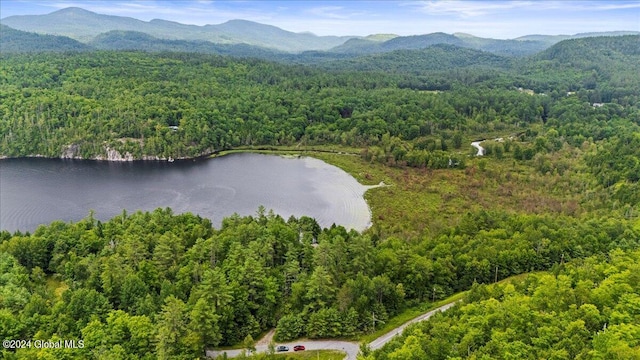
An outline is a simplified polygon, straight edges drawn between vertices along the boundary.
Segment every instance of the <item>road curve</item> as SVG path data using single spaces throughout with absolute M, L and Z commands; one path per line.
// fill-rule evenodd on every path
M 282 345 L 288 346 L 292 350 L 294 345 L 304 345 L 307 350 L 334 350 L 346 352 L 345 360 L 356 360 L 359 349 L 359 343 L 355 342 L 332 340 L 328 339 L 326 340 L 299 340 L 295 342 L 281 343 L 277 343 L 277 346 Z M 456 302 L 451 302 L 421 315 L 401 325 L 387 333 L 379 337 L 368 344 L 371 350 L 376 350 L 380 348 L 388 342 L 394 337 L 399 334 L 410 324 L 426 320 L 438 312 L 446 310 L 455 305 Z M 214 358 L 226 352 L 228 357 L 231 358 L 238 356 L 244 349 L 234 349 L 232 350 L 206 350 L 206 356 Z M 256 352 L 267 352 L 268 345 L 256 345 Z
M 370 350 L 376 350 L 380 348 L 387 343 L 394 337 L 402 333 L 407 326 L 414 323 L 426 320 L 432 316 L 437 312 L 444 311 L 455 305 L 456 302 L 452 302 L 444 305 L 428 312 L 417 317 L 405 323 L 385 334 L 381 336 L 369 343 Z

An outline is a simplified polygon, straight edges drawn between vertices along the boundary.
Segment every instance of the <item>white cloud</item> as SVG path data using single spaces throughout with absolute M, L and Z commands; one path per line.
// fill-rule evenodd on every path
M 636 9 L 640 9 L 640 2 L 636 1 L 629 1 L 617 2 L 611 1 L 607 2 L 585 1 L 566 2 L 558 1 L 553 1 L 557 8 L 561 8 L 565 9 L 569 11 L 609 11 L 613 10 Z
M 547 10 L 572 12 L 570 11 L 599 11 L 633 9 L 640 9 L 640 1 L 605 2 L 599 1 L 482 1 L 460 0 L 427 0 L 429 1 L 406 2 L 402 5 L 416 8 L 423 13 L 431 15 L 450 15 L 457 16 L 461 18 L 469 18 L 507 12 L 512 12 L 521 14 L 525 11 L 543 11 Z
M 349 17 L 344 12 L 344 8 L 340 6 L 323 6 L 321 7 L 316 7 L 308 9 L 305 12 L 309 14 L 332 19 L 346 19 Z
M 540 3 L 534 3 L 530 1 L 514 1 L 510 2 L 488 1 L 473 1 L 451 0 L 447 1 L 443 0 L 435 0 L 431 1 L 424 1 L 403 3 L 403 5 L 416 7 L 421 12 L 431 15 L 455 15 L 463 18 L 467 18 L 486 15 L 493 13 L 506 11 L 516 9 L 520 9 L 535 6 Z
M 640 2 L 628 2 L 630 3 L 616 4 L 609 4 L 607 5 L 603 4 L 599 6 L 597 6 L 597 9 L 603 10 L 607 10 L 628 9 L 640 9 Z

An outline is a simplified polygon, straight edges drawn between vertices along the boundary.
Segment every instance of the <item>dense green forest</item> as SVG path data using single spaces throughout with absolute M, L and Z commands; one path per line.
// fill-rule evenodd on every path
M 89 46 L 70 38 L 60 36 L 44 35 L 19 31 L 5 25 L 0 24 L 0 53 L 27 52 L 44 52 L 53 51 L 57 52 L 72 51 L 81 51 L 91 49 Z
M 423 51 L 402 51 L 364 59 L 355 66 L 350 62 L 341 62 L 343 70 L 325 71 L 310 67 L 283 65 L 256 60 L 236 60 L 219 56 L 178 53 L 162 54 L 103 52 L 59 54 L 2 55 L 0 154 L 6 156 L 31 156 L 105 158 L 109 148 L 136 159 L 147 158 L 190 157 L 245 145 L 334 144 L 360 147 L 379 144 L 385 133 L 404 142 L 404 153 L 416 147 L 406 143 L 416 140 L 419 144 L 436 137 L 441 149 L 460 148 L 462 138 L 499 133 L 503 135 L 520 132 L 549 121 L 558 121 L 569 104 L 610 103 L 606 120 L 618 118 L 638 119 L 638 74 L 640 70 L 637 48 L 638 35 L 615 38 L 597 38 L 590 42 L 589 53 L 608 53 L 566 68 L 566 58 L 586 47 L 582 39 L 559 43 L 545 53 L 502 69 L 496 68 L 498 56 L 478 57 L 477 51 L 446 46 L 423 50 L 432 55 L 421 62 L 414 61 Z M 393 69 L 395 63 L 398 71 L 393 75 L 362 69 Z M 597 66 L 603 55 L 610 59 L 609 66 Z M 517 88 L 531 89 L 541 93 L 534 96 Z M 598 113 L 592 112 L 581 123 L 597 118 Z M 579 134 L 587 138 L 593 134 L 585 129 Z M 567 98 L 567 92 L 576 92 L 575 98 Z M 410 72 L 404 67 L 414 63 Z
M 534 359 L 636 359 L 640 357 L 640 252 L 615 250 L 605 254 L 556 266 L 552 273 L 542 273 L 529 275 L 522 279 L 499 285 L 474 285 L 462 303 L 430 320 L 411 327 L 381 350 L 362 358 L 367 359 Z
M 640 241 L 640 229 L 629 220 L 615 219 L 512 215 L 496 212 L 485 212 L 467 216 L 460 225 L 436 237 L 408 241 L 392 237 L 383 241 L 339 227 L 321 229 L 311 218 L 285 219 L 260 210 L 254 217 L 231 217 L 224 220 L 220 229 L 213 229 L 209 220 L 188 214 L 174 215 L 168 208 L 150 213 L 123 214 L 105 223 L 89 217 L 72 225 L 59 222 L 40 228 L 32 234 L 1 234 L 0 251 L 3 277 L 0 289 L 4 338 L 49 340 L 66 339 L 84 339 L 84 349 L 63 349 L 52 352 L 58 358 L 114 358 L 126 353 L 129 358 L 169 358 L 202 356 L 204 347 L 241 343 L 248 334 L 255 338 L 270 327 L 276 327 L 278 340 L 353 336 L 373 329 L 371 311 L 382 321 L 399 313 L 408 305 L 441 298 L 479 283 L 488 283 L 515 274 L 552 268 L 569 261 L 608 253 L 613 249 L 622 252 L 637 248 Z M 26 357 L 49 350 L 33 349 L 18 350 L 17 355 Z
M 639 36 L 566 40 L 530 58 L 510 59 L 446 45 L 422 50 L 395 52 L 309 66 L 190 53 L 99 52 L 0 54 L 0 156 L 154 159 L 192 157 L 234 148 L 337 149 L 360 155 L 315 154 L 351 173 L 363 182 L 386 182 L 393 185 L 368 194 L 374 225 L 362 234 L 338 226 L 322 229 L 309 217 L 284 219 L 260 207 L 253 217 L 230 216 L 216 230 L 209 220 L 192 214 L 173 214 L 169 208 L 121 215 L 103 223 L 90 216 L 74 223 L 55 222 L 29 233 L 0 231 L 0 339 L 84 340 L 82 349 L 2 349 L 4 359 L 87 359 L 187 359 L 203 357 L 205 348 L 237 345 L 274 327 L 278 341 L 300 338 L 358 338 L 375 330 L 375 320 L 386 321 L 412 308 L 471 288 L 462 305 L 413 328 L 378 352 L 362 354 L 367 359 L 480 358 L 628 358 L 638 357 L 638 249 L 640 242 L 640 93 Z M 469 142 L 484 139 L 485 156 L 477 157 Z M 523 273 L 533 273 L 512 283 L 482 286 Z

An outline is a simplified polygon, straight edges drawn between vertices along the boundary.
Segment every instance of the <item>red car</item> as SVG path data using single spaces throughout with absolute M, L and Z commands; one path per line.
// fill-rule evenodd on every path
M 293 347 L 294 351 L 304 351 L 305 349 L 306 348 L 302 345 L 297 345 Z

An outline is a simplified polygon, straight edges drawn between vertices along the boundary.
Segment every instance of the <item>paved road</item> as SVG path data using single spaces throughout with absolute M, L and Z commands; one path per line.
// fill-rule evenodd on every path
M 303 344 L 307 350 L 336 350 L 345 352 L 347 354 L 345 359 L 351 360 L 355 360 L 359 351 L 359 347 L 358 343 L 345 341 L 323 340 L 300 340 L 294 343 L 277 343 L 277 346 L 282 345 L 288 346 L 291 349 L 288 351 L 292 352 L 295 345 Z M 207 350 L 206 353 L 209 357 L 214 357 L 221 355 L 226 352 L 228 357 L 231 358 L 237 356 L 241 353 L 242 349 L 230 350 L 217 351 Z M 268 348 L 268 345 L 259 345 L 255 347 L 257 352 L 267 352 Z
M 442 311 L 444 311 L 455 305 L 455 302 L 452 302 L 430 311 L 415 318 L 405 323 L 385 334 L 372 341 L 369 345 L 371 350 L 376 350 L 380 348 L 389 341 L 395 336 L 402 333 L 406 327 L 413 323 L 426 320 L 436 313 Z
M 330 340 L 299 340 L 295 342 L 285 343 L 277 343 L 276 346 L 283 345 L 288 346 L 293 352 L 293 346 L 301 344 L 305 346 L 306 350 L 336 350 L 346 352 L 345 360 L 355 360 L 359 351 L 359 343 L 354 342 Z M 410 324 L 428 319 L 437 312 L 446 310 L 456 304 L 452 302 L 430 311 L 415 318 L 403 324 L 369 343 L 369 347 L 373 350 L 379 349 L 388 342 L 395 336 L 401 333 Z M 205 351 L 208 357 L 215 357 L 221 355 L 225 352 L 229 358 L 237 356 L 241 353 L 242 349 L 234 350 L 222 350 L 218 351 L 210 350 Z M 268 349 L 268 344 L 260 344 L 256 345 L 256 352 L 266 352 Z

